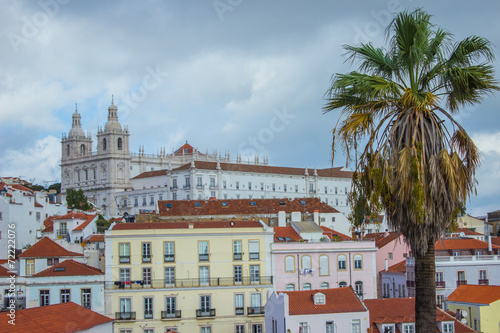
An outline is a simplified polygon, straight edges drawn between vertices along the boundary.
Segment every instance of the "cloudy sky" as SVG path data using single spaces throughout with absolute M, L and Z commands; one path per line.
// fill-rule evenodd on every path
M 52 0 L 30 1 L 0 0 L 0 7 L 0 176 L 20 176 L 39 184 L 52 183 L 60 180 L 60 137 L 69 131 L 76 102 L 82 117 L 82 127 L 95 138 L 98 126 L 104 126 L 112 94 L 119 109 L 120 123 L 129 127 L 131 151 L 137 152 L 143 144 L 147 153 L 156 153 L 163 147 L 170 152 L 187 141 L 202 151 L 230 151 L 232 159 L 239 151 L 245 159 L 253 155 L 268 156 L 271 165 L 317 168 L 329 167 L 331 156 L 331 131 L 337 119 L 337 114 L 322 115 L 321 109 L 332 74 L 355 70 L 354 65 L 344 62 L 342 45 L 371 41 L 378 46 L 384 45 L 384 29 L 397 11 L 422 7 L 434 16 L 433 21 L 460 39 L 473 35 L 486 36 L 494 45 L 500 59 L 500 2 L 391 0 L 387 1 L 260 1 L 238 0 L 192 1 L 86 1 Z M 486 98 L 481 105 L 465 109 L 458 117 L 483 152 L 483 163 L 478 175 L 478 195 L 468 203 L 468 212 L 477 216 L 499 208 L 500 161 L 499 94 Z M 335 166 L 344 165 L 344 158 L 336 154 Z

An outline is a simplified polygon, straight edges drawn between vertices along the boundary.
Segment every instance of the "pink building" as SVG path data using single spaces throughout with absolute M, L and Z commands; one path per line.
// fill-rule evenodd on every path
M 275 237 L 272 249 L 275 291 L 293 291 L 334 288 L 352 286 L 359 298 L 376 298 L 376 249 L 374 241 L 363 241 L 341 240 L 350 238 L 334 231 L 321 229 L 313 222 L 291 223 L 290 227 L 274 227 Z
M 387 232 L 367 234 L 362 238 L 365 240 L 369 239 L 375 241 L 375 246 L 377 247 L 376 256 L 376 264 L 377 290 L 376 297 L 381 298 L 383 297 L 383 287 L 380 275 L 382 271 L 388 270 L 389 267 L 401 262 L 410 256 L 410 249 L 403 235 L 398 232 Z

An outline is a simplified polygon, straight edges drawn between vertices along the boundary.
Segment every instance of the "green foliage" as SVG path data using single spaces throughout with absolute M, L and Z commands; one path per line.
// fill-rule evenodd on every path
M 87 198 L 84 194 L 82 189 L 80 189 L 76 190 L 72 188 L 68 188 L 66 192 L 66 198 L 68 207 L 72 209 L 76 209 L 86 211 L 91 209 L 92 207 Z
M 96 221 L 97 231 L 99 233 L 104 233 L 104 231 L 108 230 L 108 229 L 111 224 L 111 222 L 107 220 L 100 214 L 98 216 L 98 220 Z
M 42 191 L 46 189 L 41 185 L 28 185 L 25 187 L 27 187 L 34 191 Z
M 57 194 L 60 194 L 61 190 L 61 183 L 55 183 L 51 185 L 48 188 L 48 190 L 55 189 L 57 192 Z

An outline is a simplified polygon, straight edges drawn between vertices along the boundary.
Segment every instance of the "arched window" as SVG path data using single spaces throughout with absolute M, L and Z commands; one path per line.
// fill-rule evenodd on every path
M 338 258 L 338 270 L 346 270 L 346 256 L 344 255 L 339 255 Z
M 361 269 L 363 268 L 362 261 L 362 256 L 361 254 L 358 254 L 354 255 L 354 269 Z
M 285 271 L 288 272 L 294 272 L 295 270 L 295 260 L 294 256 L 286 256 L 285 259 Z
M 103 138 L 102 145 L 103 151 L 106 151 L 107 147 L 107 143 L 106 138 Z
M 327 282 L 322 282 L 320 286 L 321 289 L 328 289 L 329 287 L 329 283 Z
M 80 147 L 80 151 L 83 156 L 85 153 L 85 146 L 83 143 Z
M 340 288 L 347 287 L 347 283 L 345 281 L 341 281 L 339 284 L 339 286 Z
M 359 296 L 357 297 L 363 298 L 363 282 L 361 281 L 356 281 L 355 284 L 355 293 Z
M 122 138 L 118 138 L 117 147 L 118 150 L 122 150 Z
M 311 290 L 311 284 L 309 283 L 304 283 L 303 288 L 303 290 Z
M 329 275 L 329 260 L 327 255 L 322 255 L 319 257 L 320 271 L 320 275 L 327 276 L 325 275 Z
M 302 256 L 302 269 L 308 268 L 309 270 L 311 267 L 311 257 L 309 256 Z
M 68 143 L 66 147 L 67 156 L 70 156 L 70 146 Z
M 286 291 L 295 291 L 295 285 L 293 284 L 287 284 L 286 287 Z

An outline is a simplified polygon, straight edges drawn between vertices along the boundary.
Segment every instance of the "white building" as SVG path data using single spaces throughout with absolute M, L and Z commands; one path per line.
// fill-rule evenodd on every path
M 352 173 L 340 168 L 314 169 L 269 166 L 266 156 L 261 162 L 257 156 L 253 161 L 244 162 L 239 154 L 235 161 L 231 162 L 229 153 L 225 152 L 223 157 L 216 150 L 213 154 L 201 153 L 187 143 L 168 155 L 163 147 L 157 155 L 144 154 L 144 147 L 140 147 L 138 154 L 129 152 L 129 129 L 122 127 L 118 120 L 118 110 L 113 101 L 108 109 L 108 120 L 104 128 L 99 128 L 97 135 L 97 152 L 92 151 L 93 142 L 90 134 L 86 135 L 81 126 L 81 117 L 77 109 L 73 115 L 72 127 L 68 134 L 62 136 L 61 189 L 63 193 L 69 188 L 82 189 L 85 194 L 104 215 L 135 215 L 141 210 L 155 210 L 157 200 L 191 200 L 254 198 L 283 198 L 318 197 L 347 216 L 349 210 L 347 206 L 347 194 L 351 186 Z
M 0 182 L 0 258 L 8 258 L 9 239 L 15 239 L 15 248 L 19 253 L 25 246 L 34 244 L 41 236 L 43 226 L 43 222 L 48 216 L 66 213 L 66 206 L 58 203 L 54 203 L 49 200 L 49 196 L 44 192 L 33 191 L 23 185 L 17 184 L 6 184 Z
M 265 332 L 290 332 L 297 333 L 320 332 L 334 333 L 351 332 L 366 332 L 370 326 L 368 309 L 364 305 L 362 301 L 356 296 L 351 287 L 341 288 L 301 291 L 279 292 L 274 292 L 269 295 L 265 308 Z

